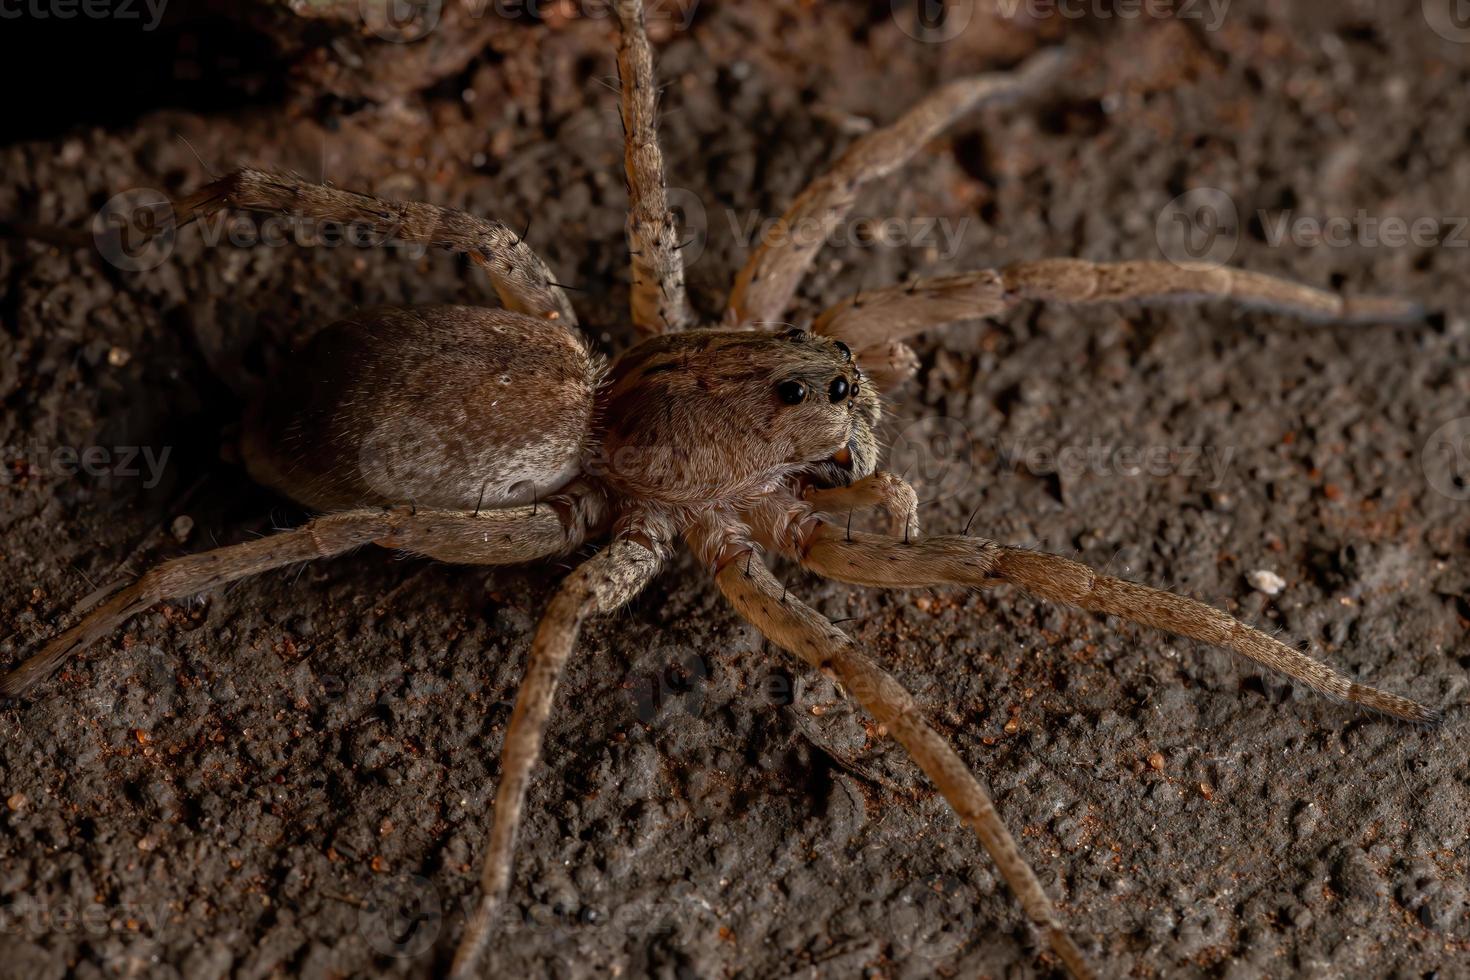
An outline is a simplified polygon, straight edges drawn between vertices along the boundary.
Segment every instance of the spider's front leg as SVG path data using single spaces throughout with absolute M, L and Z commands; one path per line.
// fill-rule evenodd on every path
M 926 721 L 912 695 L 890 674 L 854 647 L 849 637 L 819 613 L 789 594 L 760 561 L 754 560 L 754 546 L 741 526 L 708 518 L 689 533 L 690 547 L 715 570 L 718 587 L 741 615 L 770 640 L 841 683 L 885 729 L 901 743 L 959 816 L 977 835 L 1031 921 L 1044 933 L 1050 946 L 1076 980 L 1095 976 L 984 788 L 957 753 Z
M 890 391 L 916 371 L 919 362 L 901 341 L 919 332 L 963 320 L 1001 316 L 1027 300 L 1076 305 L 1135 302 L 1147 305 L 1196 301 L 1223 300 L 1248 308 L 1323 322 L 1348 323 L 1410 323 L 1422 320 L 1426 311 L 1416 302 L 1389 297 L 1345 296 L 1255 271 L 1215 265 L 1184 265 L 1163 261 L 1092 262 L 1080 259 L 1052 258 L 928 279 L 868 292 L 832 305 L 815 319 L 812 331 L 847 342 L 862 362 L 880 366 L 875 375 L 881 389 Z
M 1087 566 L 1056 555 L 1004 546 L 983 538 L 966 535 L 946 535 L 905 542 L 882 536 L 848 531 L 810 518 L 774 500 L 748 512 L 757 540 L 770 544 L 812 571 L 829 578 L 858 585 L 894 588 L 957 586 L 987 588 L 1010 582 L 1044 599 L 1112 615 L 1231 650 L 1300 682 L 1321 693 L 1414 722 L 1435 722 L 1437 711 L 1410 699 L 1358 683 L 1330 667 L 1198 600 L 1101 574 Z
M 850 517 L 854 511 L 875 508 L 881 509 L 889 519 L 890 532 L 906 541 L 919 537 L 918 500 L 913 487 L 893 473 L 878 471 L 847 486 L 827 489 L 809 488 L 803 492 L 803 499 L 815 510 L 834 515 L 846 514 Z

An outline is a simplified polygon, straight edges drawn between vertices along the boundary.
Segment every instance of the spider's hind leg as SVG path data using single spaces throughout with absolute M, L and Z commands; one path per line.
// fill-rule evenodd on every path
M 585 530 L 571 519 L 572 511 L 545 506 L 512 508 L 481 513 L 419 510 L 408 507 L 378 508 L 322 515 L 297 528 L 254 540 L 177 558 L 158 565 L 116 593 L 0 680 L 0 697 L 18 697 L 49 676 L 70 657 L 81 652 L 156 602 L 197 594 L 240 579 L 299 562 L 334 556 L 370 543 L 445 560 L 479 564 L 512 564 L 570 551 L 583 541 Z
M 554 281 L 547 266 L 517 233 L 498 221 L 484 219 L 461 211 L 423 203 L 389 201 L 366 194 L 310 182 L 292 174 L 241 169 L 210 183 L 174 204 L 174 220 L 179 226 L 229 208 L 305 218 L 353 229 L 352 240 L 363 231 L 371 232 L 373 244 L 400 242 L 428 245 L 467 255 L 485 270 L 503 305 L 508 309 L 575 325 L 576 316 L 562 288 Z
M 462 980 L 473 976 L 491 932 L 494 914 L 508 891 L 515 839 L 532 771 L 539 758 L 555 688 L 587 615 L 613 611 L 634 597 L 656 574 L 662 563 L 662 554 L 631 540 L 620 539 L 576 569 L 561 586 L 539 624 L 503 743 L 501 773 L 494 804 L 492 826 L 484 857 L 480 897 L 454 956 L 451 977 Z

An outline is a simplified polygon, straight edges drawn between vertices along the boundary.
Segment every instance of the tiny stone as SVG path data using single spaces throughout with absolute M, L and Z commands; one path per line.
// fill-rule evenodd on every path
M 27 796 L 23 793 L 16 793 L 7 798 L 7 807 L 12 812 L 17 812 L 24 808 L 28 802 Z
M 192 532 L 194 525 L 192 518 L 184 513 L 174 519 L 170 526 L 170 530 L 175 539 L 181 543 L 186 542 Z
M 107 357 L 108 363 L 115 367 L 120 367 L 126 365 L 131 359 L 131 353 L 127 349 L 117 346 L 113 346 L 109 351 Z
M 1156 771 L 1163 771 L 1165 767 L 1166 763 L 1165 757 L 1161 753 L 1155 752 L 1150 755 L 1148 760 L 1150 767 Z
M 1250 585 L 1256 590 L 1268 595 L 1277 595 L 1285 588 L 1286 584 L 1285 580 L 1273 571 L 1265 569 L 1258 569 L 1248 573 L 1246 577 Z

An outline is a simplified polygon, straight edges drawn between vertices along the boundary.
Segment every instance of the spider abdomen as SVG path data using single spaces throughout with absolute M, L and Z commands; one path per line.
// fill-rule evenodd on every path
M 369 309 L 323 329 L 296 355 L 248 413 L 242 450 L 251 477 L 310 507 L 324 511 L 379 504 L 410 503 L 429 508 L 464 509 L 522 504 L 547 496 L 575 477 L 591 424 L 601 363 L 577 333 L 555 322 L 505 310 L 455 306 Z

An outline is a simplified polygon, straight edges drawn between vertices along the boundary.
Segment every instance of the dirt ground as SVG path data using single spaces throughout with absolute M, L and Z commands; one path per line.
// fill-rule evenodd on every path
M 1470 42 L 1418 1 L 1185 4 L 1176 18 L 1134 7 L 1079 3 L 1086 16 L 1003 24 L 978 4 L 921 30 L 903 5 L 701 2 L 689 23 L 656 24 L 664 141 L 676 201 L 698 234 L 689 252 L 692 299 L 712 320 L 744 258 L 750 220 L 779 212 L 835 151 L 942 82 L 1062 41 L 1077 53 L 1063 83 L 1044 98 L 979 112 L 860 200 L 863 217 L 902 216 L 895 241 L 858 222 L 819 261 L 800 297 L 798 320 L 865 287 L 1035 256 L 1177 258 L 1181 194 L 1223 194 L 1239 211 L 1232 263 L 1352 292 L 1420 298 L 1436 315 L 1415 327 L 1307 325 L 1223 306 L 1022 309 L 1002 322 L 973 322 L 923 337 L 920 375 L 895 399 L 892 435 L 923 482 L 925 526 L 1052 550 L 1223 606 L 1365 680 L 1447 709 L 1434 729 L 1393 723 L 1304 692 L 1230 654 L 1117 621 L 1048 606 L 1010 589 L 882 594 L 828 584 L 783 567 L 788 581 L 914 689 L 927 713 L 982 775 L 1049 891 L 1106 975 L 1470 977 L 1470 493 L 1442 448 L 1470 430 Z M 420 976 L 445 965 L 475 894 L 498 750 L 534 624 L 568 563 L 510 570 L 446 566 L 374 550 L 268 575 L 198 599 L 159 604 L 44 686 L 37 696 L 0 707 L 0 972 L 16 977 Z M 757 638 L 721 601 L 701 569 L 685 555 L 625 612 L 590 623 L 559 697 L 488 976 L 990 976 L 1050 975 L 1056 962 L 1042 949 L 974 838 L 893 744 L 827 681 Z M 189 20 L 142 37 L 134 25 L 109 25 L 138 49 L 88 36 L 95 70 L 51 105 L 16 107 L 0 149 L 0 217 L 82 228 L 113 195 L 132 188 L 174 195 L 242 162 L 293 170 L 388 196 L 426 200 L 524 224 L 602 346 L 612 353 L 630 341 L 612 24 L 595 7 L 497 24 L 439 79 L 391 85 L 398 68 L 240 25 L 228 38 Z M 168 556 L 245 540 L 305 515 L 255 486 L 232 459 L 243 402 L 292 344 L 364 303 L 493 302 L 467 263 L 437 252 L 213 243 L 190 229 L 156 267 L 133 272 L 71 247 L 0 242 L 0 662 L 15 663 L 65 623 L 78 600 Z M 1288 218 L 1352 218 L 1347 241 L 1276 236 Z M 1428 242 L 1366 231 L 1374 219 L 1430 219 Z M 354 91 L 321 78 L 388 73 Z M 1285 581 L 1275 596 L 1250 584 L 1268 570 Z M 72 36 L 53 24 L 42 57 Z

